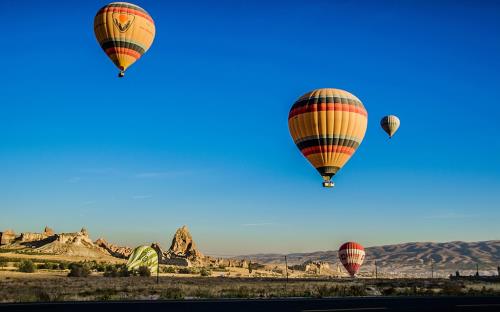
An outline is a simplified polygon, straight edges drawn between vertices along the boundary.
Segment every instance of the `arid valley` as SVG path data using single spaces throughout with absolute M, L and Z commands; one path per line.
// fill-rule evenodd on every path
M 93 241 L 85 228 L 73 233 L 55 233 L 49 226 L 39 233 L 1 231 L 0 264 L 0 293 L 3 302 L 86 300 L 215 298 L 327 297 L 334 296 L 387 295 L 500 294 L 500 282 L 497 265 L 500 261 L 500 241 L 433 243 L 412 243 L 366 248 L 367 259 L 357 278 L 351 279 L 338 260 L 336 251 L 321 251 L 309 253 L 285 255 L 275 254 L 247 255 L 229 258 L 219 258 L 202 254 L 187 227 L 183 226 L 176 231 L 168 249 L 163 249 L 159 243 L 150 243 L 160 256 L 159 273 L 146 276 L 126 272 L 124 266 L 132 251 L 131 247 L 114 245 L 101 237 Z M 84 269 L 83 273 L 74 268 Z

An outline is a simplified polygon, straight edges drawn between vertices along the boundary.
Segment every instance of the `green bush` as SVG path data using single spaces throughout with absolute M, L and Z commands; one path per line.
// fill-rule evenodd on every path
M 0 267 L 4 267 L 8 266 L 8 263 L 5 259 L 1 258 L 0 259 Z
M 34 263 L 30 260 L 24 260 L 20 262 L 19 267 L 19 271 L 22 272 L 28 273 L 32 273 L 36 271 L 36 267 Z
M 68 269 L 68 263 L 64 262 L 62 262 L 58 264 L 60 270 L 64 270 Z
M 202 268 L 200 271 L 200 275 L 205 277 L 207 276 L 211 276 L 212 272 L 209 270 L 205 268 Z
M 128 277 L 134 274 L 132 273 L 134 272 L 129 271 L 127 267 L 125 266 L 127 265 L 120 265 L 119 268 L 119 276 L 122 277 Z
M 139 267 L 137 272 L 139 276 L 145 277 L 149 277 L 151 276 L 151 272 L 149 268 L 146 266 L 141 266 Z
M 124 265 L 107 265 L 105 269 L 104 276 L 107 277 L 128 277 L 134 274 L 133 273 L 133 272 L 128 271 L 127 267 Z
M 180 268 L 178 271 L 179 274 L 192 274 L 193 272 L 190 268 L 182 267 L 184 268 Z
M 94 268 L 97 272 L 105 272 L 107 267 L 105 264 L 101 263 L 97 264 L 96 264 Z
M 105 270 L 104 275 L 104 277 L 118 277 L 119 275 L 119 273 L 116 267 L 112 265 L 108 265 Z
M 90 274 L 90 270 L 88 266 L 84 264 L 76 263 L 71 263 L 69 266 L 70 272 L 68 273 L 68 277 L 88 277 Z
M 176 267 L 169 266 L 164 268 L 163 268 L 162 272 L 167 273 L 175 273 L 178 271 L 174 268 Z
M 37 265 L 37 269 L 57 270 L 60 269 L 59 264 L 57 263 L 45 262 Z

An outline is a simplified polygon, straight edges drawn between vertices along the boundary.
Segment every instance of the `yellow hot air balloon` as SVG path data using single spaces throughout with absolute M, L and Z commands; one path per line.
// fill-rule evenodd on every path
M 380 124 L 381 122 L 381 126 L 385 132 L 389 135 L 389 139 L 390 138 L 395 134 L 398 129 L 400 125 L 400 121 L 398 117 L 394 115 L 389 115 L 382 118 Z
M 324 180 L 323 187 L 334 187 L 331 179 L 345 164 L 354 153 L 363 140 L 367 126 L 367 112 L 361 101 L 354 95 L 344 90 L 328 88 L 314 90 L 305 94 L 294 103 L 289 113 L 288 125 L 290 133 L 295 143 L 303 155 L 318 171 Z
M 94 19 L 94 30 L 96 38 L 102 48 L 108 56 L 120 70 L 119 77 L 123 77 L 126 69 L 138 59 L 150 48 L 155 36 L 155 27 L 153 19 L 145 10 L 138 6 L 130 3 L 122 2 L 114 2 L 105 6 L 99 10 Z

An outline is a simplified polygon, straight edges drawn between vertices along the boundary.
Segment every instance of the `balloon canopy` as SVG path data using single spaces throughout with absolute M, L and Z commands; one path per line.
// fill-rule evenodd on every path
M 390 139 L 395 134 L 398 129 L 400 125 L 400 121 L 398 117 L 394 115 L 389 115 L 382 118 L 380 123 L 383 130 L 388 134 Z
M 340 246 L 338 253 L 340 261 L 351 276 L 352 278 L 356 275 L 364 261 L 365 257 L 365 252 L 363 246 L 355 242 L 347 242 Z
M 149 268 L 152 273 L 157 273 L 158 267 L 158 254 L 156 250 L 149 246 L 139 246 L 134 249 L 127 262 L 126 266 L 129 271 L 137 270 L 139 267 L 144 266 Z
M 324 88 L 309 92 L 300 97 L 293 105 L 290 110 L 288 120 L 289 131 L 296 145 L 303 155 L 316 169 L 324 179 L 323 186 L 328 187 L 333 187 L 332 178 L 348 161 L 362 142 L 367 128 L 367 112 L 361 101 L 354 95 L 344 90 L 329 88 Z
M 127 68 L 135 62 L 150 48 L 155 36 L 155 25 L 153 19 L 145 10 L 138 6 L 130 3 L 122 2 L 114 2 L 105 6 L 99 10 L 94 19 L 94 30 L 96 38 L 101 47 L 111 60 L 120 70 L 119 77 L 123 77 Z

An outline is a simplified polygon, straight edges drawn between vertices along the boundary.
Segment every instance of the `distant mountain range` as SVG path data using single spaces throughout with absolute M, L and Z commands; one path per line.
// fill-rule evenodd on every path
M 445 274 L 453 273 L 457 270 L 464 271 L 468 274 L 476 269 L 476 263 L 481 271 L 490 274 L 495 273 L 500 263 L 500 240 L 490 240 L 492 241 L 470 242 L 457 241 L 444 243 L 422 242 L 417 242 L 371 247 L 365 248 L 366 254 L 364 270 L 374 270 L 376 260 L 378 268 L 387 271 L 408 272 L 426 274 L 433 269 L 439 270 Z M 297 264 L 309 261 L 323 261 L 338 265 L 338 251 L 319 251 L 315 252 L 287 254 L 288 264 Z M 243 258 L 263 264 L 284 263 L 284 254 L 273 254 L 260 254 L 244 255 L 236 258 Z

